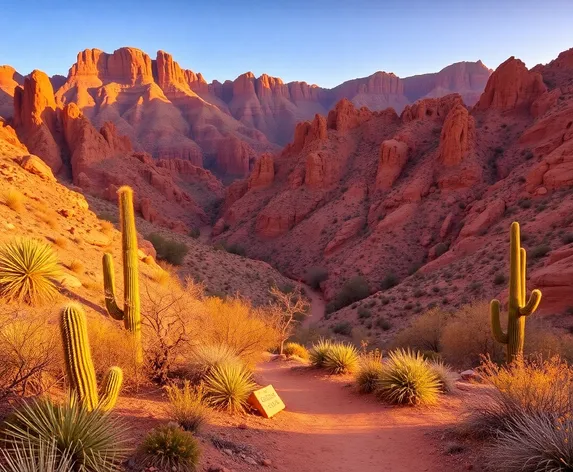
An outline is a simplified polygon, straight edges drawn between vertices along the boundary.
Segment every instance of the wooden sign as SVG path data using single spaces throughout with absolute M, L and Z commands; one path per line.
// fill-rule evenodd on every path
M 261 389 L 254 391 L 250 396 L 248 401 L 252 406 L 260 412 L 263 417 L 270 418 L 279 412 L 285 409 L 285 405 L 271 384 Z

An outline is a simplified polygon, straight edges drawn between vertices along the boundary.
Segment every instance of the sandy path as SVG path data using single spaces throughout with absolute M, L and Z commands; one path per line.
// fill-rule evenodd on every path
M 288 448 L 283 455 L 276 452 L 273 463 L 280 464 L 279 470 L 303 472 L 329 471 L 352 472 L 442 472 L 447 467 L 430 433 L 439 431 L 446 425 L 454 422 L 456 408 L 449 403 L 432 410 L 387 407 L 379 403 L 371 396 L 360 395 L 347 386 L 349 378 L 342 381 L 328 378 L 319 372 L 306 369 L 294 369 L 280 362 L 269 362 L 260 365 L 257 374 L 258 382 L 273 385 L 287 406 L 287 410 L 277 415 L 273 420 L 272 429 L 281 429 Z

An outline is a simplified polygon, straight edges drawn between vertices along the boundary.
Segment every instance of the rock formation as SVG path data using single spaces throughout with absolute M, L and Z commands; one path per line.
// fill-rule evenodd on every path
M 466 108 L 462 104 L 458 104 L 452 108 L 446 117 L 440 136 L 439 159 L 442 164 L 448 167 L 455 166 L 461 163 L 473 145 L 474 135 L 474 119 L 469 114 Z
M 268 153 L 265 153 L 256 160 L 253 170 L 249 178 L 248 185 L 249 189 L 264 187 L 271 185 L 274 179 L 275 172 L 274 167 L 274 160 L 272 154 Z
M 380 147 L 380 157 L 376 179 L 376 187 L 383 190 L 390 189 L 399 176 L 407 161 L 408 155 L 408 149 L 406 143 L 394 139 L 383 141 Z

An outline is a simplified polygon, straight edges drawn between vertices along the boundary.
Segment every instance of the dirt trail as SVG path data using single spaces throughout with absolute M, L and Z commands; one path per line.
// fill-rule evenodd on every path
M 437 449 L 437 444 L 429 433 L 439 431 L 446 425 L 454 422 L 456 407 L 448 399 L 446 405 L 430 410 L 388 407 L 377 402 L 374 397 L 358 394 L 348 386 L 348 379 L 338 381 L 324 377 L 322 373 L 305 369 L 295 369 L 280 362 L 270 362 L 259 365 L 257 380 L 264 385 L 272 384 L 287 406 L 287 410 L 278 414 L 273 420 L 272 429 L 281 429 L 286 448 L 283 454 L 276 450 L 273 461 L 281 471 L 314 472 L 324 471 L 357 472 L 441 472 L 447 469 L 444 458 Z
M 304 291 L 307 297 L 309 298 L 311 306 L 311 310 L 309 316 L 306 317 L 302 323 L 302 327 L 307 327 L 321 320 L 324 315 L 326 305 L 323 297 L 321 293 L 304 284 L 299 282 L 299 284 Z

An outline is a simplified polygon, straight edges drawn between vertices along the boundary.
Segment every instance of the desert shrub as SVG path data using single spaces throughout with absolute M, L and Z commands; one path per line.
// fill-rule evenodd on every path
M 189 233 L 189 236 L 195 239 L 198 239 L 200 236 L 200 229 L 195 227 L 191 229 Z
M 543 257 L 549 253 L 551 249 L 549 245 L 545 244 L 542 244 L 535 247 L 530 251 L 531 253 L 531 258 L 533 259 L 537 259 Z
M 421 355 L 408 350 L 399 349 L 389 353 L 387 362 L 383 366 L 382 372 L 378 380 L 375 391 L 377 395 L 381 400 L 394 404 L 423 405 L 431 405 L 437 402 L 440 391 L 440 384 L 436 375 Z
M 182 472 L 196 472 L 201 454 L 201 450 L 198 441 L 194 438 L 192 434 L 179 428 L 176 424 L 169 424 L 160 426 L 149 432 L 140 448 L 140 461 L 142 466 L 159 468 L 161 470 L 174 470 Z
M 573 243 L 573 233 L 567 233 L 563 235 L 561 239 L 564 244 L 568 244 Z
M 74 259 L 70 264 L 69 269 L 78 274 L 83 274 L 85 270 L 85 266 L 81 260 L 77 259 Z
M 352 331 L 352 325 L 350 322 L 346 321 L 342 321 L 333 326 L 333 331 L 334 333 L 346 336 L 350 335 Z
M 98 410 L 88 411 L 78 402 L 73 400 L 63 404 L 57 404 L 48 399 L 40 399 L 24 404 L 7 419 L 4 426 L 4 441 L 8 449 L 14 444 L 25 442 L 37 451 L 56 443 L 58 455 L 69 454 L 77 470 L 88 472 L 116 472 L 126 455 L 125 429 L 117 419 Z
M 228 245 L 226 247 L 227 252 L 241 256 L 246 256 L 246 251 L 243 246 L 237 243 L 232 244 Z
M 525 199 L 521 199 L 518 201 L 518 205 L 522 208 L 527 209 L 531 207 L 532 203 L 530 199 L 524 198 Z
M 29 441 L 15 441 L 10 445 L 10 449 L 0 449 L 0 472 L 69 472 L 73 470 L 73 464 L 68 450 L 58 454 L 57 444 L 54 440 L 49 443 L 40 443 L 37 447 Z
M 60 349 L 59 333 L 55 324 L 51 322 L 49 310 L 38 312 L 29 312 L 16 307 L 0 306 L 0 399 L 12 394 L 25 395 L 29 393 L 40 394 L 54 383 L 54 377 L 59 373 Z
M 486 301 L 461 307 L 454 315 L 450 322 L 444 327 L 440 342 L 441 346 L 441 352 L 445 361 L 450 365 L 460 368 L 472 368 L 480 364 L 482 354 L 488 354 L 494 361 L 501 362 L 504 358 L 505 346 L 494 340 L 491 333 L 489 311 L 489 305 Z
M 169 271 L 164 269 L 157 265 L 153 268 L 152 273 L 150 279 L 159 284 L 164 286 L 168 284 L 171 277 L 171 275 Z
M 222 300 L 216 297 L 210 297 L 203 300 L 201 308 L 203 314 L 197 320 L 196 328 L 202 342 L 209 344 L 223 344 L 228 346 L 249 366 L 256 364 L 259 360 L 262 353 L 273 347 L 276 347 L 279 341 L 279 334 L 272 322 L 272 315 L 264 308 L 254 308 L 247 300 L 240 298 L 229 298 Z
M 358 352 L 355 347 L 349 344 L 339 343 L 333 343 L 327 351 L 324 359 L 323 366 L 329 373 L 338 375 L 341 374 L 353 373 L 357 369 L 359 360 Z
M 63 249 L 67 249 L 68 247 L 68 239 L 62 236 L 57 236 L 59 237 L 54 238 L 53 243 L 57 246 Z
M 471 408 L 465 422 L 465 428 L 475 437 L 487 437 L 495 435 L 511 426 L 514 419 L 524 416 L 547 414 L 562 416 L 570 413 L 573 406 L 573 369 L 557 357 L 547 360 L 529 360 L 519 359 L 508 365 L 499 365 L 489 360 L 485 360 L 479 370 L 480 375 L 485 383 L 492 388 L 486 390 L 487 395 Z
M 573 443 L 571 439 L 571 431 L 573 431 L 573 418 L 571 414 L 561 415 L 545 412 L 528 415 L 519 415 L 512 419 L 506 430 L 499 432 L 495 439 L 485 451 L 486 462 L 492 469 L 507 472 L 536 472 L 540 471 L 557 472 L 573 470 Z
M 313 289 L 320 289 L 320 283 L 324 281 L 328 278 L 328 272 L 325 268 L 321 267 L 311 267 L 307 270 L 306 281 Z
M 367 282 L 365 278 L 361 276 L 355 276 L 347 281 L 343 286 L 341 290 L 332 302 L 332 311 L 335 311 L 343 307 L 363 299 L 369 296 L 370 290 Z
M 391 329 L 392 328 L 392 324 L 384 317 L 379 317 L 376 321 L 376 326 L 384 331 L 387 331 Z
M 307 349 L 303 345 L 293 342 L 289 342 L 285 344 L 283 352 L 288 357 L 295 356 L 305 360 L 309 360 L 309 353 Z
M 430 368 L 437 378 L 441 392 L 446 393 L 452 392 L 455 388 L 454 374 L 450 368 L 440 360 L 431 360 L 427 361 Z
M 27 238 L 18 238 L 0 247 L 0 296 L 9 300 L 18 300 L 33 304 L 55 298 L 57 290 L 52 279 L 60 273 L 57 258 L 50 245 L 39 240 Z
M 445 243 L 442 242 L 442 243 L 437 244 L 435 248 L 435 256 L 438 257 L 439 257 L 449 250 L 449 245 Z
M 215 366 L 205 378 L 205 397 L 207 402 L 213 407 L 226 410 L 232 413 L 239 412 L 243 412 L 247 404 L 247 400 L 256 386 L 252 379 L 252 375 L 249 369 L 239 362 L 228 362 Z
M 359 307 L 357 311 L 359 319 L 362 319 L 369 318 L 372 316 L 372 312 L 367 308 L 363 307 Z
M 113 231 L 115 228 L 114 224 L 110 221 L 105 220 L 101 220 L 100 222 L 99 220 L 100 229 L 104 234 L 109 235 L 113 234 Z
M 398 333 L 393 343 L 394 347 L 409 347 L 415 350 L 440 352 L 442 348 L 441 343 L 441 339 L 445 328 L 448 322 L 451 318 L 451 314 L 439 308 L 433 308 L 420 315 L 413 321 L 411 325 Z
M 382 290 L 386 290 L 391 288 L 397 285 L 399 281 L 397 277 L 394 273 L 389 273 L 381 282 L 380 286 Z
M 224 344 L 199 344 L 192 349 L 189 365 L 189 370 L 194 379 L 204 379 L 211 371 L 215 367 L 221 365 L 240 361 L 240 359 L 232 348 Z
M 12 210 L 18 213 L 24 212 L 25 208 L 24 202 L 25 198 L 24 195 L 17 190 L 12 188 L 13 189 L 9 189 L 3 193 L 3 200 L 6 205 Z
M 378 380 L 382 371 L 382 355 L 378 352 L 372 352 L 362 356 L 361 356 L 355 378 L 358 388 L 361 393 L 370 393 L 374 391 Z
M 506 276 L 502 273 L 498 273 L 494 276 L 494 280 L 493 281 L 495 285 L 500 285 L 506 282 Z
M 323 339 L 319 339 L 319 341 L 313 345 L 309 353 L 309 357 L 312 365 L 316 367 L 323 367 L 328 352 L 331 348 L 333 343 L 329 340 Z
M 145 238 L 152 243 L 157 253 L 157 258 L 168 262 L 174 265 L 182 265 L 184 258 L 188 251 L 188 247 L 183 243 L 168 239 L 157 233 L 151 233 Z
M 192 387 L 189 381 L 185 381 L 181 387 L 174 385 L 168 385 L 166 388 L 167 397 L 169 402 L 168 411 L 169 417 L 180 425 L 186 431 L 196 433 L 206 421 L 207 414 L 207 410 L 204 404 L 204 395 L 202 387 Z

